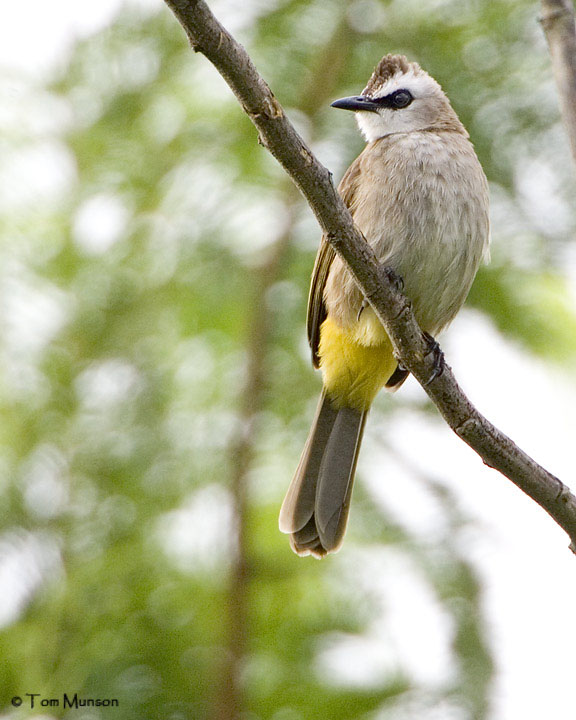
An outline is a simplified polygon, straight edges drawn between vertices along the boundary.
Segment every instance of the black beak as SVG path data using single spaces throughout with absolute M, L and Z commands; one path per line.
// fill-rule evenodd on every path
M 366 96 L 360 95 L 362 96 L 355 96 L 342 98 L 331 103 L 331 107 L 354 111 L 367 111 L 376 112 L 381 106 Z

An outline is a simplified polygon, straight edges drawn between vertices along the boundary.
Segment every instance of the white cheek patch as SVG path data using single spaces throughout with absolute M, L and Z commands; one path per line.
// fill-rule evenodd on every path
M 357 111 L 355 114 L 360 131 L 368 143 L 377 139 L 392 133 L 413 131 L 422 128 L 420 113 L 417 108 L 418 102 L 403 110 L 401 109 L 395 110 L 383 108 L 376 112 Z M 411 70 L 406 73 L 397 73 L 371 96 L 376 99 L 387 96 L 396 90 L 405 89 L 411 92 L 415 100 L 423 100 L 428 97 L 438 94 L 441 90 L 437 82 L 424 72 L 416 74 Z

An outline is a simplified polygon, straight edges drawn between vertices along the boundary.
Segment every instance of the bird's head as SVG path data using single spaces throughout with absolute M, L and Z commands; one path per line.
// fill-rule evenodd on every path
M 393 133 L 403 133 L 415 131 L 441 129 L 457 131 L 468 135 L 439 84 L 415 62 L 409 62 L 403 55 L 385 55 L 375 69 L 366 87 L 359 96 L 346 97 L 332 102 L 332 107 L 355 111 L 359 127 L 368 142 Z

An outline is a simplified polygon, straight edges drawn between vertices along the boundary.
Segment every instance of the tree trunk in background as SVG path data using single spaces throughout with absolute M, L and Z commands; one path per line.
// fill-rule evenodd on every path
M 266 298 L 268 290 L 277 280 L 291 236 L 291 221 L 286 230 L 276 243 L 266 264 L 256 269 L 254 276 L 255 289 L 246 340 L 247 360 L 247 376 L 240 400 L 237 435 L 230 448 L 231 486 L 233 501 L 233 532 L 229 580 L 226 602 L 227 639 L 218 676 L 219 681 L 213 716 L 215 720 L 233 720 L 242 712 L 243 703 L 242 672 L 248 645 L 249 631 L 249 614 L 248 592 L 251 576 L 247 520 L 248 494 L 247 481 L 252 463 L 256 438 L 255 419 L 263 406 L 263 392 L 265 388 L 264 365 L 269 346 L 270 328 L 270 316 L 266 307 Z
M 270 314 L 266 306 L 267 291 L 280 277 L 284 258 L 290 244 L 294 219 L 293 209 L 301 198 L 295 186 L 287 180 L 285 194 L 288 213 L 287 226 L 270 252 L 267 262 L 255 270 L 252 310 L 246 334 L 247 364 L 247 376 L 240 401 L 237 436 L 230 449 L 231 487 L 233 498 L 233 537 L 229 587 L 227 593 L 227 642 L 222 660 L 216 700 L 214 707 L 214 720 L 236 720 L 242 711 L 244 703 L 242 672 L 248 648 L 250 630 L 248 592 L 251 576 L 247 517 L 248 497 L 247 480 L 252 462 L 256 438 L 254 420 L 263 407 L 263 392 L 266 386 L 264 367 L 270 339 Z M 315 114 L 331 99 L 332 89 L 336 86 L 346 53 L 343 47 L 353 39 L 354 33 L 345 22 L 347 2 L 342 8 L 339 22 L 318 57 L 311 77 L 312 81 L 300 94 L 299 108 L 313 120 Z M 301 324 L 304 332 L 305 317 Z

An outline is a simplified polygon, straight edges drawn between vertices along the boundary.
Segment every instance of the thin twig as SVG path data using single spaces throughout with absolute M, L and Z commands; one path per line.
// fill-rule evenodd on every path
M 569 138 L 573 157 L 576 162 L 576 28 L 574 8 L 571 0 L 541 0 L 542 11 L 539 19 L 544 30 L 549 47 L 552 63 L 553 72 L 558 90 L 562 116 Z
M 479 454 L 485 464 L 501 472 L 546 510 L 570 536 L 572 551 L 576 553 L 576 498 L 562 482 L 539 465 L 477 411 L 459 387 L 449 366 L 430 383 L 434 370 L 434 359 L 405 297 L 398 291 L 388 269 L 379 264 L 372 250 L 354 224 L 350 214 L 333 186 L 330 173 L 320 164 L 289 122 L 282 108 L 254 66 L 247 53 L 216 20 L 203 0 L 165 0 L 185 30 L 195 51 L 202 52 L 221 73 L 258 130 L 260 143 L 272 153 L 290 175 L 309 203 L 327 239 L 346 262 L 358 285 L 373 307 L 391 339 L 398 359 L 418 380 L 452 429 Z

